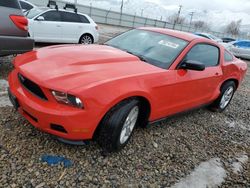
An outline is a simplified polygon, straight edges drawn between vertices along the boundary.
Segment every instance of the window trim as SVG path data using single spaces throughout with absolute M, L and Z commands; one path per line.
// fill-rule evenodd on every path
M 197 43 L 192 46 L 186 53 L 183 58 L 176 67 L 176 70 L 178 70 L 181 65 L 184 61 L 184 60 L 189 52 L 196 46 L 202 44 L 213 46 L 217 48 L 219 52 L 218 61 L 216 65 L 214 66 L 208 66 L 211 67 L 218 67 L 216 66 L 220 65 L 221 59 L 221 51 L 219 47 L 217 45 L 205 42 L 199 42 L 201 43 Z M 208 68 L 206 65 L 205 68 Z

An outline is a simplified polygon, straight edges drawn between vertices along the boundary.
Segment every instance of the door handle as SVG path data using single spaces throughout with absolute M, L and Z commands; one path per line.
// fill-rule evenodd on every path
M 217 76 L 220 74 L 217 72 L 214 74 Z

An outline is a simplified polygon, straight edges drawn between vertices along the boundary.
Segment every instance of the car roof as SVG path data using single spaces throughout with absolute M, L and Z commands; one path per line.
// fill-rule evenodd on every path
M 137 29 L 142 29 L 144 30 L 156 32 L 172 36 L 178 38 L 182 39 L 186 41 L 190 41 L 189 42 L 196 39 L 200 39 L 201 37 L 198 36 L 190 33 L 174 30 L 163 28 L 146 27 L 141 27 Z

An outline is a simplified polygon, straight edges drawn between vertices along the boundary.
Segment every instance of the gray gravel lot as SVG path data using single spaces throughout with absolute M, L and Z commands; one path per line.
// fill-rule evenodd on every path
M 250 72 L 248 71 L 244 82 L 235 95 L 230 106 L 222 113 L 214 113 L 204 109 L 197 110 L 178 116 L 170 118 L 162 122 L 152 125 L 145 129 L 137 128 L 129 144 L 121 152 L 108 155 L 102 152 L 98 145 L 94 142 L 81 146 L 74 146 L 61 143 L 49 135 L 37 130 L 9 106 L 0 107 L 0 187 L 91 187 L 205 187 L 250 187 L 250 162 L 249 158 L 250 152 Z M 40 159 L 43 154 L 57 155 L 66 157 L 73 162 L 73 166 L 65 169 L 62 165 L 50 166 L 46 163 L 42 163 Z M 7 75 L 13 68 L 11 64 L 12 57 L 0 58 L 0 80 L 7 79 Z M 3 84 L 0 93 L 0 98 L 5 96 Z M 100 39 L 104 41 L 105 37 Z

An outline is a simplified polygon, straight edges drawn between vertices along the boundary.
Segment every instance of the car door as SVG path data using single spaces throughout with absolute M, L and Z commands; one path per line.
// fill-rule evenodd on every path
M 64 42 L 69 43 L 78 43 L 80 38 L 83 33 L 82 34 L 83 27 L 84 27 L 78 14 L 77 13 L 61 11 L 60 12 L 62 20 L 62 35 Z
M 186 55 L 182 62 L 189 60 L 201 62 L 205 65 L 205 70 L 201 71 L 190 70 L 178 69 L 174 70 L 176 78 L 175 83 L 171 87 L 172 99 L 168 103 L 168 110 L 174 112 L 181 111 L 200 106 L 201 105 L 209 103 L 217 97 L 219 91 L 217 91 L 219 85 L 222 77 L 222 70 L 219 64 L 220 60 L 220 49 L 217 47 L 209 44 L 201 43 L 202 44 L 197 44 L 191 48 L 191 49 Z
M 33 20 L 32 19 L 32 23 L 30 25 L 31 29 L 29 29 L 33 32 L 32 35 L 36 42 L 62 42 L 62 33 L 61 16 L 58 10 L 51 10 L 42 14 Z M 43 16 L 44 20 L 38 19 L 41 18 L 42 18 Z

